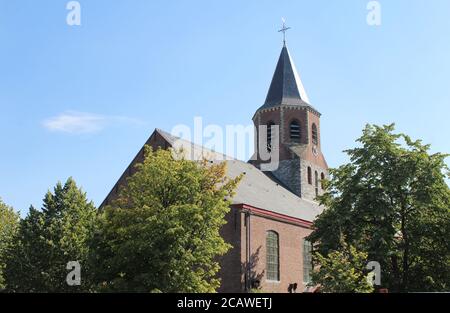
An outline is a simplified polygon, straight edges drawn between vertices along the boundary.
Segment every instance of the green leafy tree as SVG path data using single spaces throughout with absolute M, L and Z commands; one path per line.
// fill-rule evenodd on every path
M 449 173 L 445 161 L 446 155 L 439 153 L 429 154 L 430 146 L 413 140 L 405 134 L 394 134 L 394 125 L 382 126 L 367 125 L 358 141 L 362 146 L 347 151 L 351 162 L 331 171 L 332 181 L 326 182 L 327 192 L 318 199 L 328 208 L 315 220 L 315 230 L 309 237 L 320 254 L 325 255 L 339 248 L 339 234 L 343 234 L 348 243 L 367 253 L 369 260 L 381 263 L 382 285 L 395 292 L 418 291 L 450 291 L 450 207 L 450 192 L 446 180 Z
M 321 265 L 315 269 L 312 274 L 312 279 L 311 286 L 319 286 L 321 292 L 330 293 L 369 293 L 374 291 L 373 285 L 368 282 L 367 278 L 369 274 L 366 268 L 368 254 L 357 250 L 354 246 L 349 245 L 342 240 L 339 250 L 329 252 L 327 256 L 323 256 L 318 252 L 314 253 L 314 261 Z
M 6 289 L 6 283 L 4 277 L 3 272 L 6 266 L 7 259 L 9 255 L 10 250 L 14 247 L 15 243 L 15 237 L 18 231 L 19 227 L 20 217 L 18 213 L 13 210 L 13 208 L 8 206 L 0 199 L 0 290 Z
M 105 208 L 102 218 L 101 229 L 93 243 L 97 248 L 91 259 L 97 270 L 95 278 L 102 290 L 117 292 L 213 292 L 219 287 L 220 282 L 216 275 L 219 269 L 217 257 L 225 254 L 231 246 L 218 234 L 225 221 L 224 216 L 229 210 L 230 201 L 225 200 L 231 196 L 240 178 L 230 179 L 225 177 L 225 164 L 211 164 L 207 162 L 193 162 L 173 155 L 172 151 L 162 150 L 153 151 L 146 146 L 145 160 L 137 166 L 137 171 L 120 190 L 118 199 L 110 206 Z
M 84 192 L 78 188 L 74 180 L 70 177 L 65 184 L 57 183 L 53 193 L 49 192 L 45 195 L 42 211 L 31 207 L 27 216 L 21 223 L 19 232 L 17 236 L 18 244 L 12 253 L 12 257 L 6 267 L 6 276 L 9 290 L 19 292 L 73 292 L 84 291 L 89 288 L 83 278 L 83 273 L 88 272 L 86 260 L 88 255 L 88 242 L 94 232 L 96 221 L 96 210 L 92 202 L 88 201 Z M 66 268 L 69 261 L 79 261 L 82 267 L 82 286 L 67 286 L 66 277 L 69 272 Z

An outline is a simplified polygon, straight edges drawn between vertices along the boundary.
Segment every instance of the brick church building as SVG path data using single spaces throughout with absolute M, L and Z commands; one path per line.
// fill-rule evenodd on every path
M 244 174 L 232 202 L 231 209 L 226 217 L 227 223 L 222 230 L 222 236 L 234 247 L 221 260 L 221 270 L 219 274 L 222 282 L 219 292 L 246 292 L 257 287 L 266 292 L 287 292 L 295 288 L 297 292 L 308 291 L 307 287 L 312 269 L 311 260 L 311 244 L 304 238 L 311 233 L 312 221 L 324 209 L 313 199 L 322 192 L 321 180 L 327 177 L 327 164 L 321 151 L 320 128 L 320 113 L 311 105 L 286 45 L 284 43 L 265 102 L 254 114 L 253 121 L 256 128 L 256 136 L 260 135 L 258 126 L 264 125 L 268 127 L 266 142 L 270 150 L 276 148 L 279 152 L 278 169 L 269 172 L 260 170 L 264 162 L 257 152 L 252 161 L 246 162 L 228 158 L 224 161 L 224 156 L 173 136 L 157 128 L 145 144 L 155 148 L 160 147 L 167 149 L 183 143 L 189 157 L 196 159 L 200 156 L 208 159 L 212 162 L 227 162 L 227 176 L 232 177 Z M 143 161 L 144 146 L 122 175 L 104 201 L 101 206 L 109 204 L 116 196 L 120 185 L 125 183 L 127 177 L 133 174 L 136 163 Z M 272 125 L 279 127 L 277 140 L 273 140 Z M 260 148 L 257 143 L 255 151 Z

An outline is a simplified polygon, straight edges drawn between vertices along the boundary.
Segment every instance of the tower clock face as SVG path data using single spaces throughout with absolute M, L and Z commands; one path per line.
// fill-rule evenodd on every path
M 313 153 L 316 157 L 318 154 L 318 150 L 317 145 L 313 145 L 312 150 Z

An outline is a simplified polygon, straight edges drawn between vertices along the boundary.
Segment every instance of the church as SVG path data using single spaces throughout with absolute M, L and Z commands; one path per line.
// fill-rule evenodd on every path
M 310 103 L 285 41 L 284 42 L 264 104 L 257 109 L 253 117 L 257 138 L 266 138 L 262 141 L 258 139 L 255 147 L 256 155 L 248 162 L 228 158 L 200 146 L 183 140 L 156 128 L 145 144 L 155 149 L 159 147 L 166 149 L 179 145 L 181 140 L 189 150 L 191 157 L 200 155 L 212 162 L 227 162 L 227 176 L 234 177 L 243 174 L 243 178 L 238 186 L 229 211 L 226 217 L 227 224 L 223 226 L 221 233 L 225 240 L 234 247 L 220 259 L 221 267 L 219 274 L 221 281 L 219 292 L 248 292 L 257 289 L 267 292 L 306 292 L 311 290 L 307 285 L 311 278 L 312 267 L 311 258 L 311 244 L 304 238 L 311 234 L 313 219 L 324 210 L 314 199 L 323 192 L 322 180 L 328 176 L 327 164 L 321 150 L 320 127 L 320 113 Z M 144 146 L 129 165 L 105 199 L 101 206 L 108 205 L 117 196 L 119 188 L 135 170 L 135 165 L 144 159 Z M 264 150 L 276 150 L 278 153 L 277 168 L 270 171 L 264 170 L 264 164 L 268 161 L 259 154 L 261 144 L 267 145 Z M 260 133 L 263 128 L 264 134 Z

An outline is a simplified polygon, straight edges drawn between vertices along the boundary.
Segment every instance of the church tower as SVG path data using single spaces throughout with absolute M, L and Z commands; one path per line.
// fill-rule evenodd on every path
M 261 164 L 268 163 L 260 155 L 260 144 L 267 145 L 267 150 L 279 152 L 279 161 L 277 169 L 266 173 L 297 195 L 302 198 L 313 201 L 317 195 L 322 194 L 323 190 L 321 180 L 328 176 L 328 167 L 322 152 L 321 146 L 320 121 L 321 114 L 311 105 L 287 47 L 284 42 L 265 102 L 254 114 L 253 121 L 256 128 L 256 138 L 268 138 L 264 141 L 256 140 L 256 160 L 252 163 L 261 168 Z M 273 137 L 275 132 L 279 135 L 276 141 Z M 278 125 L 279 132 L 274 131 Z M 264 127 L 258 126 L 267 126 L 267 132 Z M 275 142 L 277 147 L 272 146 Z

